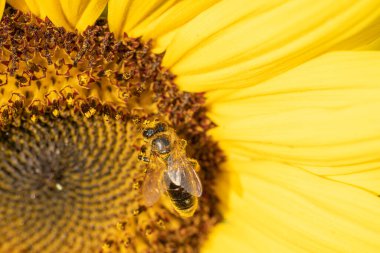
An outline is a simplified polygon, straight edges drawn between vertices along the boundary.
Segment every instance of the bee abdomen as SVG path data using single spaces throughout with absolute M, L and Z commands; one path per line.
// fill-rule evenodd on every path
M 197 205 L 198 199 L 194 196 L 187 192 L 180 186 L 178 186 L 173 183 L 171 183 L 168 188 L 167 191 L 168 194 L 176 211 L 182 216 L 185 217 L 189 217 L 193 215 L 197 207 Z

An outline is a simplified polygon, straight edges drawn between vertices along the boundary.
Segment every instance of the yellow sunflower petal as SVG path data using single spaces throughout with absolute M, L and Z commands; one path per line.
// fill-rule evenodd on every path
M 325 177 L 337 181 L 346 183 L 355 186 L 359 187 L 366 190 L 374 193 L 375 194 L 380 195 L 380 167 L 378 167 L 378 168 L 366 171 L 362 171 L 357 173 L 350 173 L 338 175 L 332 175 Z
M 229 207 L 225 212 L 225 221 L 216 227 L 206 244 L 203 252 L 314 252 L 378 252 L 380 245 L 378 238 L 380 231 L 380 198 L 360 189 L 319 177 L 299 169 L 283 164 L 265 161 L 244 161 L 230 160 L 226 167 L 230 170 L 224 175 L 225 180 L 220 182 L 221 188 L 230 187 L 229 195 L 221 195 L 221 199 Z M 230 178 L 238 176 L 236 180 L 231 182 Z
M 145 19 L 134 28 L 130 30 L 131 36 L 142 36 L 147 39 L 155 39 L 156 41 L 154 46 L 158 49 L 155 51 L 161 51 L 165 50 L 175 33 L 174 31 L 197 15 L 217 2 L 219 0 L 206 0 L 200 1 L 187 0 L 183 1 L 175 1 L 175 5 L 169 1 Z
M 174 34 L 171 32 L 179 27 L 218 1 L 219 0 L 212 0 L 196 1 L 188 0 L 180 1 L 176 0 L 162 1 L 135 1 L 131 0 L 122 2 L 115 0 L 110 0 L 108 9 L 109 16 L 110 30 L 114 32 L 117 37 L 121 36 L 124 31 L 130 36 L 137 37 L 142 36 L 147 39 L 157 39 L 155 46 L 161 50 L 165 48 Z
M 81 31 L 85 30 L 88 25 L 94 24 L 96 20 L 100 15 L 104 9 L 107 3 L 107 0 L 81 0 L 77 1 L 67 0 L 42 0 L 34 2 L 38 5 L 42 11 L 41 13 L 45 13 L 54 24 L 58 26 L 62 26 L 69 30 L 73 30 L 77 29 Z M 40 14 L 41 18 L 45 15 Z
M 86 1 L 86 5 L 83 6 L 83 11 L 79 16 L 79 18 L 76 23 L 76 28 L 80 31 L 82 31 L 86 29 L 88 25 L 93 25 L 99 16 L 100 16 L 104 9 L 108 1 L 109 0 L 89 0 L 91 1 Z M 66 8 L 66 12 L 70 13 L 70 11 L 72 8 L 71 3 L 69 3 Z
M 224 88 L 232 88 L 249 86 L 270 78 L 311 58 L 333 49 L 351 49 L 370 42 L 379 36 L 377 26 L 373 24 L 378 20 L 380 13 L 380 1 L 365 0 L 361 1 L 316 1 L 312 2 L 308 0 L 296 1 L 241 1 L 223 1 L 206 10 L 182 27 L 175 35 L 168 47 L 163 63 L 178 75 L 177 82 L 183 89 L 191 91 L 203 91 Z
M 26 0 L 7 0 L 7 4 L 8 2 L 10 5 L 16 9 L 17 9 L 25 13 L 26 13 L 32 10 L 28 7 Z M 31 12 L 34 14 L 36 14 L 33 11 Z M 31 0 L 29 1 L 34 1 L 32 0 Z M 3 1 L 1 2 L 6 2 L 4 1 Z M 38 14 L 37 15 L 38 17 Z
M 110 29 L 113 33 L 114 32 L 116 37 L 121 37 L 123 32 L 127 32 L 137 24 L 145 18 L 151 14 L 158 8 L 162 5 L 168 5 L 165 0 L 144 0 L 138 1 L 130 0 L 122 1 L 114 0 L 110 0 L 108 4 L 108 18 Z M 170 1 L 169 5 L 175 1 Z
M 255 158 L 275 159 L 303 167 L 321 175 L 348 173 L 378 168 L 380 164 L 380 91 L 380 52 L 370 51 L 366 52 L 338 52 L 324 55 L 268 81 L 253 87 L 239 90 L 215 101 L 210 106 L 210 117 L 220 126 L 212 131 L 214 137 L 220 141 L 221 146 L 227 150 Z
M 5 5 L 5 0 L 0 0 L 0 20 L 2 17 Z

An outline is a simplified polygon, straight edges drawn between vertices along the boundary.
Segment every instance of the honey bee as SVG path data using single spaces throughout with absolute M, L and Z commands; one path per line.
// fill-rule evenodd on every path
M 172 128 L 170 128 L 165 124 L 160 122 L 151 127 L 145 128 L 142 134 L 149 147 L 149 157 L 145 156 L 147 148 L 143 146 L 142 150 L 143 155 L 139 155 L 139 159 L 149 164 L 143 184 L 142 189 L 143 196 L 147 206 L 151 206 L 156 203 L 162 194 L 166 193 L 171 201 L 173 207 L 180 216 L 185 217 L 191 217 L 194 213 L 198 206 L 198 198 L 202 193 L 202 184 L 196 172 L 200 169 L 197 160 L 188 158 L 185 151 L 186 141 L 178 137 Z

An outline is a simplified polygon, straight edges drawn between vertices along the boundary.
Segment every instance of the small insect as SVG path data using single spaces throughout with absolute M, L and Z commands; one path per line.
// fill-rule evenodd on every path
M 145 140 L 148 144 L 149 153 L 149 157 L 140 154 L 139 159 L 149 164 L 148 168 L 142 188 L 142 192 L 147 206 L 151 206 L 156 203 L 162 194 L 166 193 L 171 201 L 173 207 L 181 217 L 191 217 L 194 213 L 198 206 L 198 198 L 202 193 L 202 184 L 196 172 L 200 169 L 197 160 L 188 158 L 185 151 L 186 141 L 178 137 L 172 128 L 163 123 L 159 122 L 152 127 L 145 128 L 142 134 Z M 145 154 L 148 148 L 142 147 L 142 154 Z

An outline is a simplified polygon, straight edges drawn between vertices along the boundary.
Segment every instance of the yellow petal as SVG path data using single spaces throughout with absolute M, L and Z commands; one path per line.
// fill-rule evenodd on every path
M 100 16 L 104 9 L 108 1 L 109 0 L 89 0 L 91 1 L 86 1 L 86 5 L 83 5 L 83 9 L 82 13 L 78 8 L 79 15 L 77 14 L 79 17 L 76 23 L 76 28 L 80 31 L 84 31 L 89 25 L 93 25 L 99 16 Z M 71 0 L 65 9 L 65 13 L 71 13 L 72 11 L 72 5 Z M 77 3 L 77 1 L 74 2 Z
M 163 51 L 167 46 L 175 34 L 173 31 L 175 31 L 184 24 L 214 4 L 219 0 L 206 0 L 200 1 L 186 0 L 184 1 L 177 1 L 169 6 L 170 1 L 167 1 L 166 6 L 164 5 L 145 19 L 134 28 L 130 30 L 130 34 L 135 37 L 142 36 L 146 39 L 156 39 L 155 47 L 161 49 L 155 51 Z
M 29 12 L 30 12 L 36 16 L 41 17 L 39 18 L 44 18 L 46 17 L 45 12 L 43 8 L 44 7 L 39 0 L 7 0 L 8 3 L 13 7 L 26 13 Z
M 223 88 L 247 87 L 268 79 L 305 61 L 333 49 L 351 49 L 370 42 L 378 37 L 377 21 L 380 14 L 380 1 L 365 0 L 361 1 L 352 0 L 348 1 L 312 1 L 307 0 L 295 1 L 256 1 L 240 0 L 238 1 L 223 1 L 209 8 L 179 29 L 169 45 L 163 63 L 173 71 L 178 77 L 176 81 L 183 89 L 191 91 L 204 91 Z
M 196 1 L 188 0 L 180 1 L 176 0 L 162 1 L 158 0 L 152 1 L 144 0 L 146 1 L 135 1 L 131 0 L 122 2 L 115 0 L 110 0 L 108 10 L 109 15 L 108 19 L 110 24 L 110 30 L 114 32 L 117 37 L 121 37 L 124 31 L 130 36 L 136 37 L 143 36 L 144 39 L 157 39 L 155 46 L 164 49 L 173 36 L 172 32 L 203 11 L 219 0 L 212 0 Z
M 77 1 L 71 0 L 40 0 L 35 2 L 34 8 L 35 6 L 39 6 L 40 11 L 41 9 L 40 17 L 44 18 L 45 13 L 53 23 L 58 26 L 62 26 L 69 30 L 73 30 L 77 29 L 81 31 L 85 30 L 89 25 L 93 25 L 104 9 L 107 3 L 107 0 L 81 0 Z M 34 2 L 29 0 L 25 0 L 28 2 Z
M 7 3 L 11 5 L 12 7 L 21 11 L 25 13 L 29 12 L 30 10 L 30 9 L 27 4 L 25 0 L 7 0 Z M 2 0 L 2 4 L 4 2 L 5 4 L 5 1 Z M 34 12 L 31 13 L 35 14 Z M 38 17 L 38 14 L 37 15 Z
M 369 170 L 356 173 L 350 173 L 338 175 L 332 175 L 325 177 L 337 181 L 346 183 L 353 186 L 359 187 L 375 194 L 380 195 L 380 166 L 375 169 Z
M 340 52 L 324 55 L 268 81 L 256 86 L 238 90 L 214 101 L 210 106 L 210 117 L 220 126 L 212 131 L 215 138 L 219 140 L 222 147 L 230 151 L 254 158 L 261 158 L 277 160 L 301 166 L 321 175 L 329 175 L 361 171 L 380 167 L 380 90 L 380 52 L 374 51 L 366 52 Z
M 108 20 L 111 32 L 114 32 L 115 36 L 119 38 L 122 36 L 123 32 L 127 32 L 139 22 L 140 22 L 149 15 L 162 5 L 165 5 L 165 0 L 151 0 L 153 1 L 145 0 L 138 1 L 130 0 L 122 1 L 114 0 L 110 0 L 108 4 Z
M 0 20 L 1 20 L 3 13 L 5 5 L 5 0 L 0 0 Z
M 220 195 L 221 199 L 228 208 L 225 212 L 225 220 L 213 231 L 202 252 L 264 252 L 306 252 L 310 253 L 331 252 L 378 252 L 380 245 L 378 238 L 380 231 L 380 200 L 377 196 L 348 185 L 332 181 L 284 164 L 265 161 L 244 161 L 230 160 L 226 166 L 228 170 L 224 176 L 224 180 L 219 182 L 219 187 L 225 188 L 230 187 L 229 194 Z M 231 182 L 230 178 L 236 178 Z

